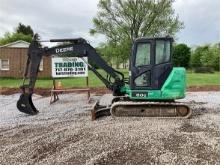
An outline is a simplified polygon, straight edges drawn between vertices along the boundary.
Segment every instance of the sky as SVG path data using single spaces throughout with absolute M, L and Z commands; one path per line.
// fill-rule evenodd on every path
M 101 35 L 90 36 L 89 31 L 93 26 L 92 19 L 97 14 L 97 5 L 99 0 L 34 0 L 0 0 L 0 38 L 4 35 L 5 32 L 13 32 L 18 23 L 21 22 L 26 25 L 30 25 L 35 32 L 39 33 L 43 40 L 55 38 L 67 38 L 82 37 L 88 40 L 93 46 L 97 46 L 101 42 L 105 41 L 105 37 Z M 179 15 L 179 19 L 184 22 L 185 28 L 181 30 L 177 34 L 177 43 L 185 43 L 191 46 L 201 45 L 211 43 L 215 43 L 220 42 L 220 0 L 176 0 L 173 5 L 175 13 Z

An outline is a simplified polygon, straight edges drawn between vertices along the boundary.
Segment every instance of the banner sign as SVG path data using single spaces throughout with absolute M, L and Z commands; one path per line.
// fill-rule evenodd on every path
M 88 58 L 86 57 L 81 58 L 75 57 L 53 57 L 52 60 L 52 77 L 87 77 L 88 75 L 88 64 L 87 66 Z M 86 61 L 86 63 L 84 62 L 85 61 Z M 83 60 L 84 59 L 84 61 Z

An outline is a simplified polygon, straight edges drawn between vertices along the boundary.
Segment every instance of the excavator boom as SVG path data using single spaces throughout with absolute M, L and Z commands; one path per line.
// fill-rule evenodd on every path
M 28 55 L 25 72 L 24 71 L 23 84 L 20 86 L 22 93 L 17 103 L 18 110 L 24 113 L 31 115 L 36 115 L 38 112 L 32 101 L 32 94 L 34 93 L 34 89 L 37 76 L 39 69 L 40 62 L 43 56 L 53 56 L 51 55 L 62 57 L 88 57 L 89 61 L 93 61 L 97 66 L 101 68 L 107 73 L 106 77 L 102 76 L 93 66 L 88 63 L 89 68 L 93 71 L 100 80 L 105 84 L 108 89 L 112 90 L 114 95 L 119 96 L 123 95 L 120 90 L 122 86 L 124 86 L 125 82 L 124 80 L 124 76 L 121 72 L 117 71 L 108 65 L 100 56 L 96 51 L 86 40 L 82 38 L 70 39 L 53 39 L 49 42 L 70 42 L 66 45 L 57 46 L 49 48 L 47 47 L 41 48 L 38 40 L 34 37 L 29 47 L 28 51 Z M 26 83 L 26 81 L 28 78 L 30 82 Z M 114 81 L 111 80 L 114 79 Z

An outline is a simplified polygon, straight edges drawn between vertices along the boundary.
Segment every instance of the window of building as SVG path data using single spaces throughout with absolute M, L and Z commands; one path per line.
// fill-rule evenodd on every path
M 0 69 L 3 70 L 9 70 L 9 59 L 1 59 L 0 62 Z
M 43 71 L 43 60 L 42 58 L 40 63 L 39 70 L 42 71 Z

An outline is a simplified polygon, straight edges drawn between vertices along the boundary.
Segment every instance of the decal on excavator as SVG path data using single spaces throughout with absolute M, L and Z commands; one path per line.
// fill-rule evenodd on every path
M 141 97 L 146 98 L 148 96 L 148 92 L 132 92 L 132 97 Z
M 57 53 L 64 53 L 69 51 L 73 51 L 73 47 L 67 47 L 63 48 L 56 48 L 55 51 Z

